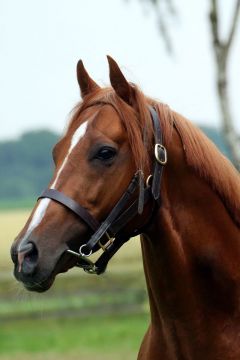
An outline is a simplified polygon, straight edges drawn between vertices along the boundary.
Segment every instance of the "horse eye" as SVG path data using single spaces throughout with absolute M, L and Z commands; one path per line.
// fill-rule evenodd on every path
M 112 148 L 108 147 L 102 147 L 97 153 L 95 157 L 96 158 L 100 160 L 105 161 L 113 159 L 116 154 L 116 150 Z

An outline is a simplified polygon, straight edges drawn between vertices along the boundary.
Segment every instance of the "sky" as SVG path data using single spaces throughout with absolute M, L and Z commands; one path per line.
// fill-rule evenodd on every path
M 170 21 L 170 30 L 175 54 L 169 56 L 159 33 L 154 12 L 151 7 L 137 0 L 0 0 L 0 46 L 1 50 L 0 63 L 0 139 L 8 139 L 17 137 L 27 130 L 48 128 L 61 133 L 65 127 L 70 111 L 80 99 L 79 90 L 76 78 L 76 63 L 81 57 L 90 75 L 102 86 L 109 84 L 106 54 L 110 55 L 117 61 L 128 80 L 135 82 L 141 87 L 144 93 L 168 104 L 174 109 L 196 123 L 217 126 L 221 125 L 214 79 L 215 73 L 208 20 L 209 0 L 194 1 L 190 0 L 175 1 L 178 16 Z M 231 105 L 236 126 L 240 131 L 240 108 L 239 104 L 240 76 L 239 58 L 240 50 L 240 27 L 238 27 L 229 65 L 229 81 Z M 220 0 L 220 8 L 223 26 L 222 31 L 225 35 L 235 0 Z

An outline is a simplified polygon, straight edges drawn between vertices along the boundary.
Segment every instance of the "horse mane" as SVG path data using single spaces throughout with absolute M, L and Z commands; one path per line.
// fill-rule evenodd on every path
M 240 227 L 240 175 L 231 163 L 217 148 L 202 131 L 181 115 L 171 110 L 167 105 L 145 96 L 135 84 L 132 84 L 135 96 L 134 105 L 135 110 L 116 95 L 115 91 L 111 88 L 107 88 L 101 89 L 85 97 L 82 103 L 77 105 L 74 112 L 73 120 L 81 114 L 79 113 L 88 107 L 102 103 L 112 105 L 118 113 L 126 130 L 136 166 L 137 169 L 144 169 L 149 172 L 152 154 L 150 150 L 153 143 L 153 126 L 148 106 L 151 105 L 157 109 L 161 123 L 163 139 L 166 148 L 171 141 L 174 127 L 176 128 L 181 138 L 187 164 L 202 178 L 204 179 L 219 196 L 236 224 Z
M 240 226 L 240 174 L 233 165 L 218 149 L 215 145 L 202 131 L 181 115 L 169 109 L 169 107 L 163 104 L 158 104 L 158 110 L 165 137 L 166 146 L 171 140 L 171 132 L 174 125 L 180 136 L 182 142 L 187 164 L 202 178 L 204 179 L 219 196 L 233 219 L 238 226 Z

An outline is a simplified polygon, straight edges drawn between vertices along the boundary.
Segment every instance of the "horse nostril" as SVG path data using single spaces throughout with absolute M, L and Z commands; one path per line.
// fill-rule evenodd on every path
M 29 242 L 22 247 L 21 248 L 18 252 L 18 271 L 27 274 L 32 274 L 35 269 L 37 265 L 38 256 L 38 252 L 37 248 L 34 243 Z
M 15 264 L 17 264 L 18 258 L 18 253 L 15 247 L 13 246 L 12 246 L 10 251 L 12 262 Z

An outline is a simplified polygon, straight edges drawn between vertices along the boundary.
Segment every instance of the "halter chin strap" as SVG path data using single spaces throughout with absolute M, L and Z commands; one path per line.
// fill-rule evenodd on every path
M 81 245 L 79 249 L 79 253 L 69 249 L 68 253 L 78 258 L 76 266 L 83 268 L 87 273 L 100 274 L 105 271 L 107 264 L 114 254 L 118 251 L 120 247 L 132 237 L 141 233 L 146 225 L 137 228 L 130 234 L 125 234 L 124 229 L 138 213 L 139 207 L 139 199 L 134 199 L 132 203 L 127 207 L 130 201 L 134 196 L 139 184 L 139 177 L 142 176 L 141 170 L 136 172 L 126 190 L 111 211 L 105 220 L 100 224 L 85 208 L 75 201 L 62 193 L 54 189 L 47 189 L 41 194 L 39 198 L 49 198 L 63 205 L 81 218 L 92 231 L 93 234 L 87 243 Z M 152 197 L 154 201 L 154 207 L 160 204 L 160 196 L 161 180 L 164 166 L 167 162 L 167 153 L 165 148 L 162 143 L 162 134 L 160 126 L 160 121 L 157 113 L 154 108 L 149 106 L 149 108 L 154 128 L 154 139 L 155 137 L 154 154 L 155 158 L 154 165 L 153 174 L 148 177 L 145 188 L 143 192 L 143 209 Z M 103 253 L 94 264 L 89 258 L 88 258 L 96 248 L 97 246 L 102 247 Z M 104 244 L 101 243 L 103 238 L 105 238 Z

